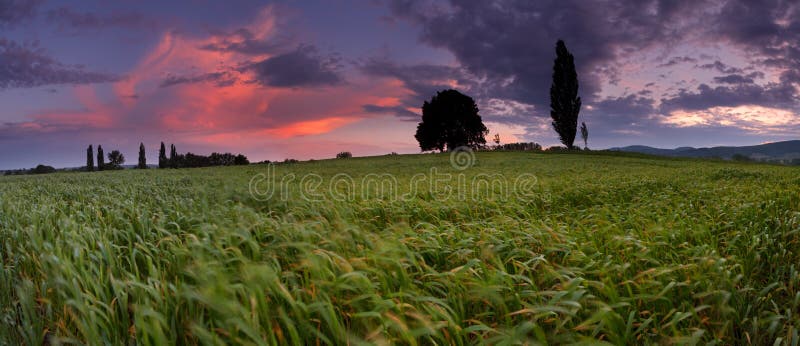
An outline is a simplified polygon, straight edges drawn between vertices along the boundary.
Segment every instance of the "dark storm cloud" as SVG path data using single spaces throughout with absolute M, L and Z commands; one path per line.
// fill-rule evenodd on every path
M 800 69 L 797 69 L 793 70 L 788 70 L 782 73 L 780 77 L 781 82 L 786 84 L 797 83 L 795 84 L 800 84 Z
M 419 97 L 426 98 L 438 91 L 451 88 L 444 80 L 455 80 L 458 82 L 466 82 L 463 72 L 458 68 L 448 66 L 428 64 L 406 65 L 401 65 L 387 59 L 379 58 L 373 58 L 364 63 L 359 66 L 362 71 L 370 76 L 395 78 L 403 82 L 405 86 L 414 93 L 414 101 Z M 417 103 L 416 106 L 421 106 L 421 101 Z
M 216 72 L 190 76 L 185 76 L 169 75 L 158 85 L 161 87 L 168 87 L 180 84 L 210 83 L 218 87 L 224 87 L 232 85 L 238 81 L 238 75 L 231 71 L 223 71 L 219 72 Z
M 253 64 L 248 67 L 256 73 L 256 82 L 266 86 L 285 87 L 307 87 L 328 86 L 340 84 L 344 81 L 337 70 L 339 66 L 339 59 L 334 56 L 324 56 L 318 53 L 317 49 L 312 46 L 302 46 L 292 51 L 271 57 L 265 60 Z
M 800 67 L 800 8 L 796 1 L 781 1 L 777 0 L 761 1 L 743 1 L 727 1 L 716 18 L 715 35 L 720 38 L 742 46 L 748 50 L 758 52 L 764 56 L 763 62 L 772 66 L 796 69 Z
M 12 26 L 32 17 L 35 16 L 37 9 L 42 2 L 41 0 L 0 0 L 0 28 L 5 27 Z
M 629 95 L 621 97 L 603 99 L 594 103 L 593 107 L 593 111 L 622 117 L 627 119 L 636 120 L 637 116 L 653 114 L 655 110 L 654 106 L 655 102 L 653 99 L 647 97 L 636 95 Z
M 100 29 L 112 27 L 143 28 L 151 28 L 156 26 L 155 21 L 149 19 L 140 13 L 132 12 L 118 12 L 107 14 L 98 14 L 90 12 L 80 12 L 64 7 L 48 10 L 46 16 L 48 21 L 57 24 L 60 28 L 69 27 L 79 29 Z
M 386 58 L 371 58 L 358 66 L 361 71 L 369 76 L 394 78 L 401 81 L 411 94 L 401 99 L 401 105 L 396 107 L 387 107 L 372 105 L 364 105 L 364 110 L 371 113 L 392 113 L 406 120 L 418 120 L 419 116 L 406 108 L 420 108 L 423 102 L 439 91 L 452 88 L 446 81 L 453 80 L 458 84 L 465 86 L 466 90 L 475 89 L 473 81 L 462 69 L 443 65 L 424 64 L 410 65 L 404 65 L 398 64 Z M 476 98 L 480 95 L 472 94 Z
M 649 119 L 651 115 L 676 109 L 699 110 L 717 106 L 760 105 L 775 107 L 797 108 L 796 90 L 793 83 L 800 83 L 800 56 L 800 6 L 790 1 L 753 2 L 740 0 L 718 2 L 687 0 L 627 0 L 610 3 L 598 1 L 526 1 L 520 0 L 464 1 L 393 0 L 388 3 L 395 17 L 414 23 L 421 28 L 420 41 L 434 47 L 446 49 L 454 55 L 462 68 L 482 81 L 474 92 L 485 98 L 504 98 L 536 106 L 534 115 L 547 118 L 554 42 L 563 38 L 575 58 L 585 112 L 599 120 L 614 123 L 638 119 Z M 668 52 L 670 48 L 700 39 L 710 42 L 731 43 L 749 52 L 757 52 L 745 68 L 731 66 L 718 56 L 712 63 L 698 63 L 713 57 L 701 53 L 699 58 L 684 55 L 671 57 L 656 67 L 673 68 L 690 63 L 697 68 L 721 72 L 713 81 L 724 85 L 717 88 L 702 84 L 695 89 L 683 89 L 676 94 L 654 96 L 664 103 L 658 107 L 651 93 L 633 91 L 635 96 L 599 98 L 603 83 L 615 85 L 626 76 L 621 68 L 627 56 L 652 47 Z M 788 68 L 778 83 L 756 84 L 756 79 L 764 79 L 764 73 L 755 67 L 764 63 L 776 67 Z
M 652 126 L 655 121 L 653 115 L 656 114 L 655 100 L 644 94 L 608 98 L 595 102 L 590 109 L 586 107 L 581 111 L 582 117 L 581 121 L 586 121 L 595 130 L 599 130 L 606 133 L 610 133 L 621 130 L 640 130 L 649 126 Z
M 749 84 L 755 82 L 751 77 L 735 74 L 731 74 L 723 76 L 714 77 L 714 81 L 717 83 L 726 84 Z
M 771 83 L 764 86 L 753 84 L 740 84 L 733 86 L 719 86 L 713 88 L 705 84 L 699 85 L 695 91 L 682 90 L 671 98 L 662 99 L 660 108 L 662 113 L 668 113 L 675 110 L 686 110 L 691 111 L 702 110 L 718 106 L 734 107 L 744 105 L 758 105 L 768 107 L 779 107 L 790 108 L 798 102 L 795 94 L 795 90 L 791 85 L 776 83 Z
M 119 76 L 102 73 L 87 71 L 80 67 L 62 64 L 48 56 L 40 49 L 34 45 L 21 45 L 11 40 L 0 39 L 0 89 L 15 88 L 27 88 L 60 84 L 86 84 L 112 82 L 120 80 Z
M 612 4 L 598 4 L 587 1 L 452 1 L 445 5 L 439 2 L 396 0 L 390 5 L 396 15 L 418 24 L 422 27 L 421 40 L 430 45 L 449 50 L 471 74 L 497 82 L 492 86 L 504 85 L 495 91 L 516 101 L 535 105 L 539 109 L 547 109 L 554 46 L 557 39 L 564 39 L 574 55 L 581 84 L 581 96 L 590 104 L 599 92 L 603 81 L 616 79 L 619 73 L 618 64 L 614 63 L 619 54 L 642 49 L 651 45 L 680 40 L 684 33 L 671 29 L 674 24 L 685 20 L 705 6 L 701 1 L 624 1 Z M 501 80 L 512 81 L 505 84 Z
M 735 67 L 729 66 L 722 62 L 717 60 L 712 63 L 709 63 L 695 66 L 698 68 L 710 70 L 715 70 L 722 73 L 729 74 L 733 74 L 742 73 L 743 71 L 742 69 Z

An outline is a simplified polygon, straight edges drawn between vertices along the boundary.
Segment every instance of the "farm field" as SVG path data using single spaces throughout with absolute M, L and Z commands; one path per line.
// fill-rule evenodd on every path
M 613 344 L 713 343 L 720 344 L 798 344 L 800 324 L 800 168 L 626 155 L 479 152 L 472 167 L 453 167 L 449 154 L 407 155 L 315 161 L 281 165 L 58 174 L 0 178 L 0 344 L 289 344 L 466 344 L 607 342 Z M 286 183 L 268 200 L 262 193 L 268 187 L 255 185 L 257 194 L 251 193 L 252 178 L 271 171 Z M 415 192 L 403 198 L 362 179 L 369 174 L 391 174 L 399 192 Z M 453 177 L 432 189 L 413 177 L 432 172 Z M 491 183 L 471 186 L 471 182 L 493 176 Z

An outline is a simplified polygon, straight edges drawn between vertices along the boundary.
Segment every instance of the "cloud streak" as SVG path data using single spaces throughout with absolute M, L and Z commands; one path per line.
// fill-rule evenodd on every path
M 0 38 L 0 89 L 17 88 L 30 88 L 50 85 L 107 83 L 118 81 L 122 78 L 116 75 L 89 71 L 77 66 L 71 66 L 60 63 L 49 56 L 41 49 L 33 45 L 22 45 L 10 40 Z
M 61 28 L 70 28 L 82 30 L 93 30 L 117 27 L 136 29 L 151 29 L 156 27 L 156 22 L 137 12 L 115 12 L 107 14 L 99 14 L 91 12 L 78 12 L 67 7 L 62 7 L 46 11 L 46 17 L 49 22 L 55 23 Z

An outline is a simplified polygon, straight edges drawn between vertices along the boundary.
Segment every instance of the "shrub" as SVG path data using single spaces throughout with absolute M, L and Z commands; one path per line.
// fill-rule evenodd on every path
M 494 150 L 507 151 L 541 151 L 542 149 L 541 145 L 537 143 L 533 142 L 525 142 L 521 143 L 509 143 L 497 146 Z
M 352 156 L 352 154 L 351 153 L 347 151 L 345 151 L 338 153 L 336 156 L 337 159 L 351 158 Z
M 33 168 L 31 172 L 33 174 L 42 174 L 53 173 L 57 171 L 54 167 L 40 164 Z
M 734 154 L 731 158 L 733 161 L 746 162 L 750 162 L 754 161 L 752 158 L 746 155 L 740 154 L 736 153 L 738 154 Z

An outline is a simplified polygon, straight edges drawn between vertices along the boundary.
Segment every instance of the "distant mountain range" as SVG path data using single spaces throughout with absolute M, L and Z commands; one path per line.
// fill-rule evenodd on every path
M 722 146 L 706 148 L 681 147 L 673 149 L 664 149 L 638 145 L 615 148 L 611 148 L 608 150 L 640 153 L 663 156 L 680 157 L 714 158 L 731 159 L 735 155 L 742 155 L 754 160 L 767 161 L 775 161 L 788 162 L 796 159 L 800 159 L 800 140 L 793 140 L 749 146 Z

